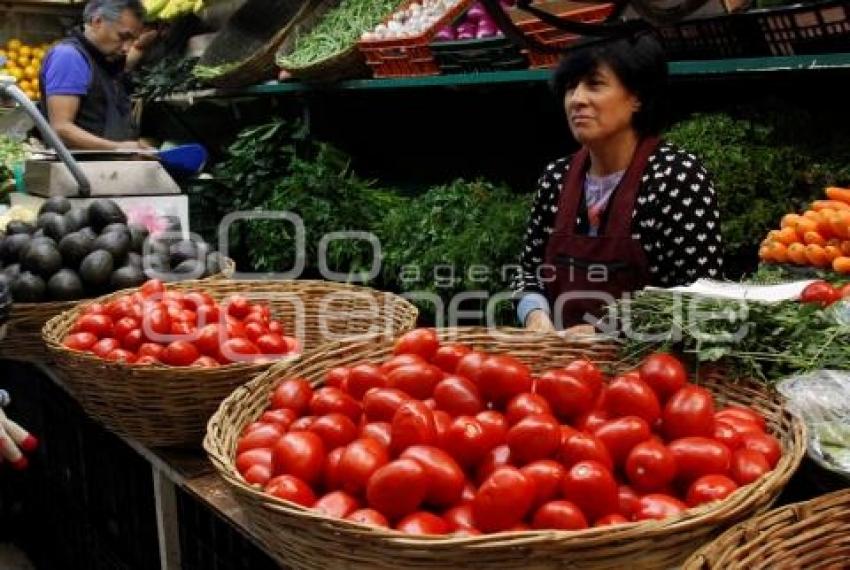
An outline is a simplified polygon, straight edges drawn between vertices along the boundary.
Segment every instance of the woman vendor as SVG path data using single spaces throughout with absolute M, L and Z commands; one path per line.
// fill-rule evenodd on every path
M 574 155 L 551 162 L 540 177 L 521 256 L 521 271 L 515 282 L 519 321 L 529 329 L 543 331 L 567 328 L 579 333 L 603 314 L 606 302 L 648 285 L 666 287 L 687 284 L 701 277 L 720 278 L 722 266 L 722 247 L 717 199 L 710 176 L 695 156 L 660 139 L 662 102 L 667 81 L 667 66 L 662 47 L 651 34 L 642 34 L 628 38 L 579 48 L 560 64 L 553 77 L 553 89 L 564 107 L 572 136 L 583 146 Z

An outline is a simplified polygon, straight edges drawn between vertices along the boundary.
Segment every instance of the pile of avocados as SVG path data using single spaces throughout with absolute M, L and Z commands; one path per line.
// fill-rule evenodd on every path
M 83 208 L 74 208 L 66 197 L 54 197 L 47 200 L 40 208 L 35 226 L 21 221 L 8 222 L 5 234 L 0 233 L 0 282 L 7 285 L 15 302 L 30 303 L 49 301 L 68 301 L 91 297 L 126 288 L 139 286 L 152 276 L 166 281 L 204 277 L 221 271 L 224 259 L 206 243 L 178 239 L 152 238 L 144 226 L 127 223 L 127 216 L 113 200 L 99 198 Z

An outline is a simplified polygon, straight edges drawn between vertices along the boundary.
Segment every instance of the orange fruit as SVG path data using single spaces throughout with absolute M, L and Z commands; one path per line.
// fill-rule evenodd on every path
M 775 239 L 783 244 L 788 245 L 799 241 L 799 237 L 797 232 L 794 228 L 786 227 L 779 230 L 777 234 Z
M 839 273 L 846 274 L 850 273 L 850 257 L 844 256 L 836 258 L 833 262 L 832 266 L 835 271 Z
M 850 211 L 843 211 L 836 211 L 833 215 L 829 217 L 829 224 L 833 234 L 838 237 L 845 239 L 850 239 Z
M 803 217 L 806 218 L 818 220 L 821 219 L 822 211 L 821 211 L 808 210 L 803 213 Z
M 773 241 L 769 243 L 766 247 L 768 250 L 768 259 L 778 263 L 787 263 L 788 261 L 787 247 L 782 243 Z
M 771 261 L 770 256 L 770 247 L 766 245 L 762 245 L 759 249 L 758 254 L 759 258 L 763 261 Z
M 827 245 L 827 241 L 821 234 L 816 231 L 811 231 L 805 233 L 803 237 L 803 242 L 807 244 L 813 244 L 821 246 Z
M 809 262 L 806 256 L 806 246 L 798 242 L 788 245 L 787 250 L 787 256 L 790 262 L 800 265 L 807 265 Z
M 840 247 L 843 256 L 850 256 L 850 241 L 842 241 Z
M 818 228 L 818 224 L 815 220 L 808 218 L 800 218 L 794 227 L 799 237 L 802 239 L 804 235 L 808 232 L 816 232 Z
M 803 217 L 799 215 L 794 213 L 790 213 L 783 216 L 780 226 L 781 228 L 790 227 L 795 227 L 797 221 Z
M 842 256 L 842 252 L 840 247 L 833 245 L 828 245 L 824 247 L 824 251 L 826 254 L 827 258 L 830 263 L 835 259 Z
M 18 50 L 20 55 L 25 56 L 31 57 L 32 55 L 32 49 L 30 46 L 26 45 L 22 45 Z
M 16 51 L 22 46 L 22 42 L 19 39 L 15 38 L 11 38 L 7 43 L 7 49 L 10 51 Z
M 818 267 L 824 267 L 828 265 L 830 261 L 823 247 L 815 244 L 810 244 L 805 247 L 805 256 L 811 266 L 812 265 Z

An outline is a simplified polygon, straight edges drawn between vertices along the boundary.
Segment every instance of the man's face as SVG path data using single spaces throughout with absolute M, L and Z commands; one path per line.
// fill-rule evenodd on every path
M 118 60 L 125 57 L 134 43 L 138 39 L 143 27 L 142 21 L 130 10 L 124 10 L 116 21 L 110 21 L 101 16 L 94 18 L 90 25 L 91 34 L 89 39 L 104 55 L 109 60 Z

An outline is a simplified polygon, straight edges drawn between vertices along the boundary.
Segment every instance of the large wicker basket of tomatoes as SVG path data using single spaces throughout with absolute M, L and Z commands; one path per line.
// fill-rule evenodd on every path
M 94 300 L 51 319 L 43 328 L 43 339 L 68 387 L 88 413 L 112 430 L 150 446 L 196 446 L 201 442 L 207 420 L 227 394 L 253 376 L 265 370 L 275 361 L 296 359 L 304 348 L 308 349 L 345 338 L 389 338 L 414 327 L 418 313 L 412 305 L 400 297 L 366 288 L 322 281 L 189 281 L 165 285 L 152 280 L 135 290 L 126 290 Z
M 256 534 L 283 565 L 296 568 L 585 568 L 672 568 L 722 530 L 769 507 L 792 474 L 804 453 L 804 425 L 784 410 L 776 393 L 753 381 L 729 382 L 715 370 L 690 383 L 684 365 L 668 354 L 651 355 L 635 370 L 627 371 L 612 363 L 615 346 L 511 329 L 415 329 L 395 341 L 338 343 L 306 354 L 297 362 L 277 365 L 229 395 L 209 422 L 204 445 L 215 467 L 243 505 Z

